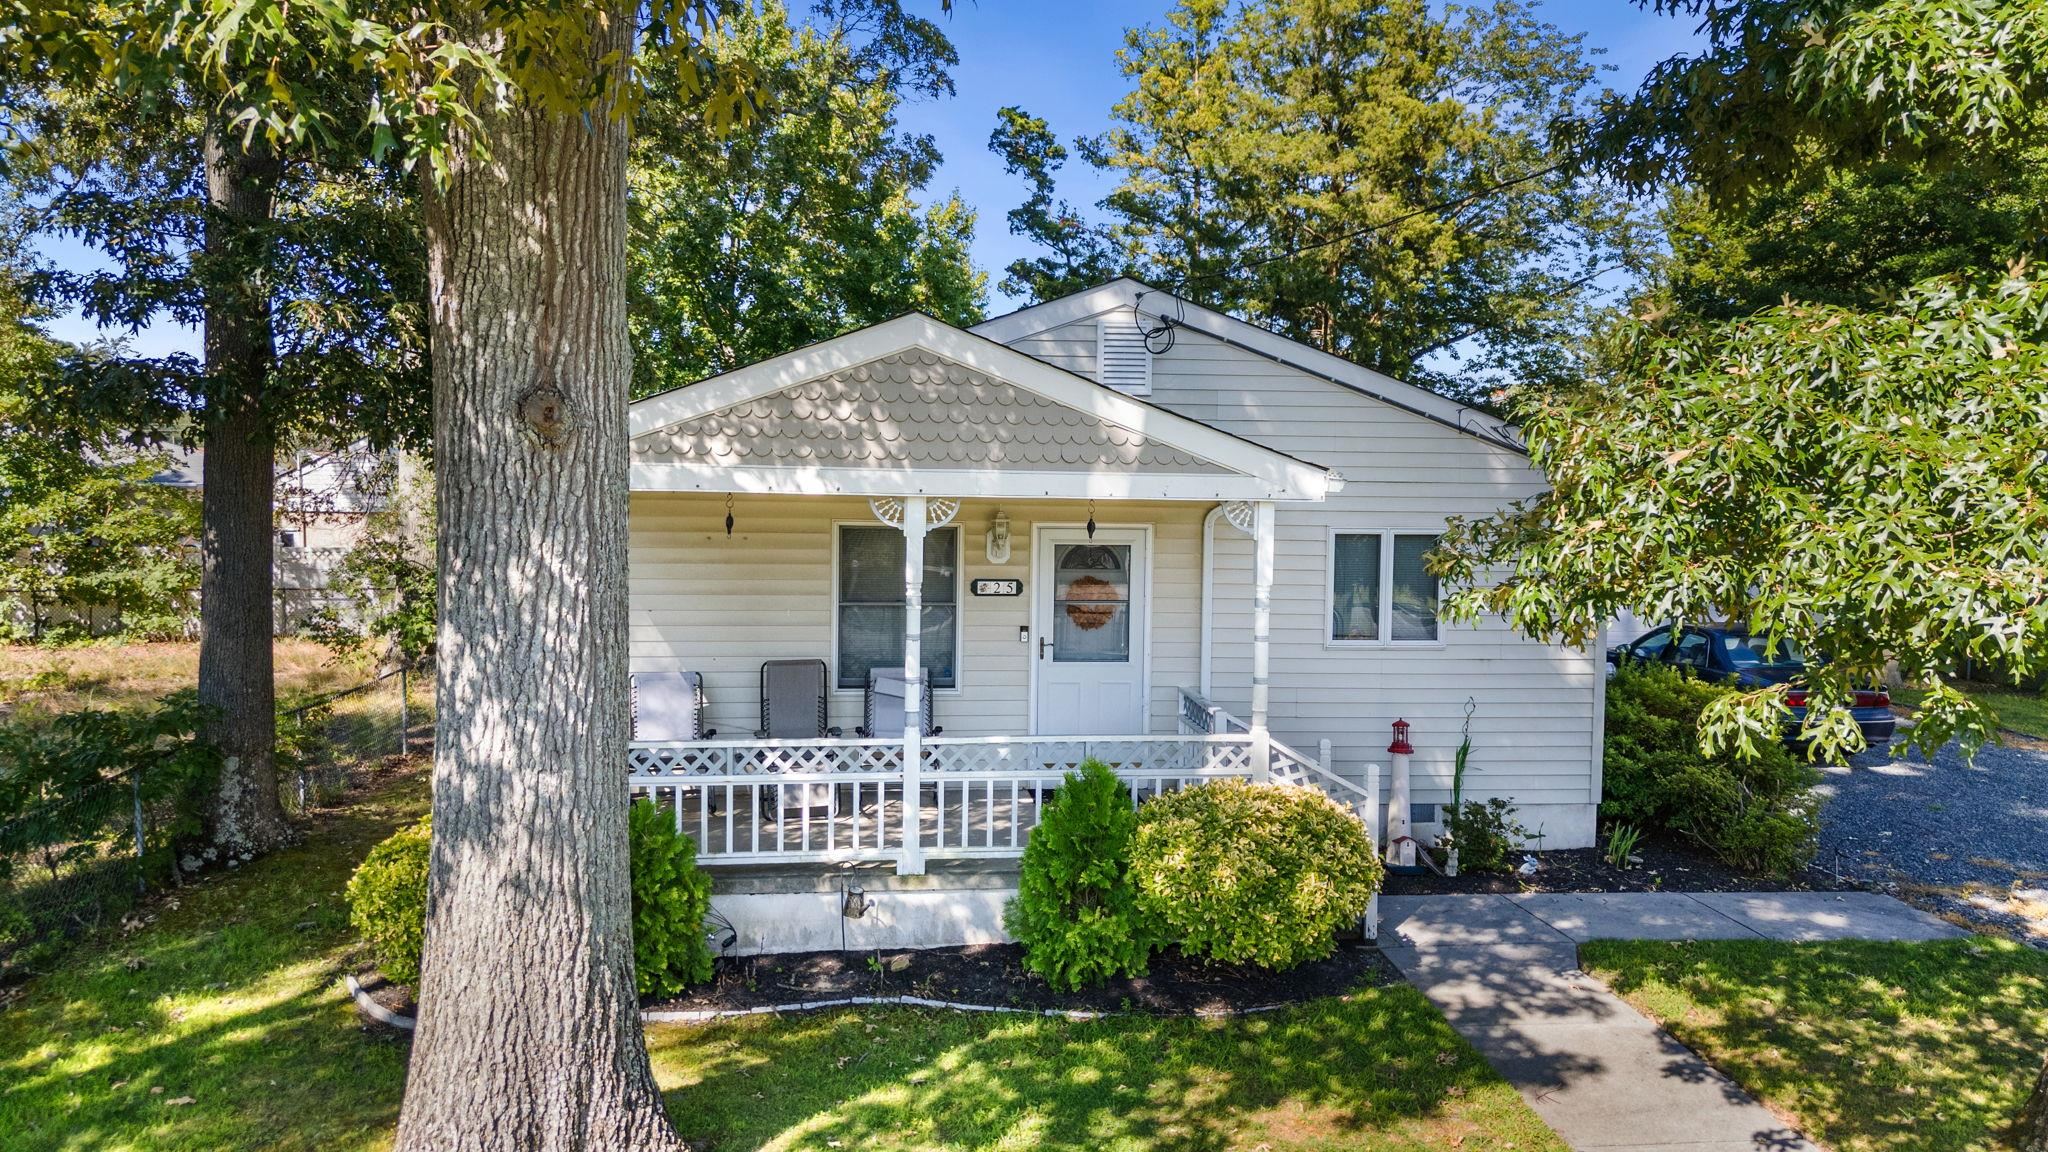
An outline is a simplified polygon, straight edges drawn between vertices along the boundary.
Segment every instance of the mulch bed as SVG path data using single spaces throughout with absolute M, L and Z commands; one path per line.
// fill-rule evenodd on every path
M 1136 1012 L 1164 1015 L 1236 1012 L 1316 999 L 1399 982 L 1399 976 L 1376 947 L 1356 941 L 1344 941 L 1332 956 L 1279 974 L 1249 967 L 1204 964 L 1170 951 L 1154 956 L 1147 976 L 1111 981 L 1100 987 L 1073 994 L 1059 993 L 1022 966 L 1023 950 L 1014 944 L 874 952 L 818 952 L 721 959 L 713 984 L 677 999 L 644 1005 L 656 1009 L 695 1011 L 741 1009 L 861 996 L 914 996 L 977 1005 L 1037 1010 Z
M 1160 1015 L 1225 1014 L 1313 1000 L 1401 982 L 1398 973 L 1375 946 L 1346 939 L 1331 957 L 1276 974 L 1252 967 L 1204 964 L 1170 950 L 1153 956 L 1147 976 L 1111 981 L 1100 987 L 1073 994 L 1059 993 L 1022 966 L 1022 948 L 1012 944 L 876 952 L 828 951 L 719 959 L 713 982 L 676 999 L 644 1002 L 643 1009 L 694 1011 L 742 1010 L 862 997 L 912 996 L 972 1005 L 1039 1011 L 1132 1012 Z M 417 1010 L 408 988 L 390 983 L 370 968 L 356 973 L 364 992 L 390 1011 L 410 1017 Z
M 1383 892 L 1392 895 L 1643 892 L 1826 891 L 1854 889 L 1859 886 L 1823 872 L 1809 870 L 1788 878 L 1765 877 L 1736 870 L 1687 844 L 1645 839 L 1634 852 L 1640 862 L 1624 870 L 1612 866 L 1599 848 L 1549 851 L 1535 854 L 1540 866 L 1534 876 L 1463 873 L 1457 877 L 1388 875 Z

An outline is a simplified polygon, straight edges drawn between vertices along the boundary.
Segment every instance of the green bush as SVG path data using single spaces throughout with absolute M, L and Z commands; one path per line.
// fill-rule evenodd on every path
M 1359 821 L 1317 789 L 1221 780 L 1174 792 L 1144 804 L 1138 815 L 1130 872 L 1148 931 L 1191 955 L 1279 970 L 1331 954 L 1336 930 L 1362 917 L 1382 878 L 1382 868 Z
M 1055 988 L 1071 991 L 1120 975 L 1142 975 L 1152 946 L 1142 928 L 1128 871 L 1137 816 L 1127 790 L 1106 765 L 1090 757 L 1077 773 L 1069 773 L 1030 836 L 1023 859 L 1018 897 L 1006 908 L 1005 927 L 1026 948 L 1025 964 Z
M 1818 804 L 1811 790 L 1819 775 L 1782 744 L 1768 742 L 1754 758 L 1744 759 L 1731 748 L 1710 757 L 1701 751 L 1697 728 L 1701 712 L 1713 699 L 1734 689 L 1704 682 L 1663 665 L 1624 661 L 1607 689 L 1604 767 L 1605 793 L 1600 811 L 1603 821 L 1665 830 L 1693 840 L 1730 865 L 1757 873 L 1788 874 L 1808 864 L 1817 846 Z
M 1468 801 L 1448 809 L 1445 818 L 1445 847 L 1455 847 L 1459 854 L 1460 872 L 1481 873 L 1502 873 L 1510 870 L 1513 854 L 1522 847 L 1528 836 L 1527 830 L 1514 819 L 1514 808 L 1507 800 L 1496 797 L 1486 802 Z
M 417 984 L 423 944 L 431 842 L 430 817 L 397 832 L 371 849 L 346 886 L 351 924 L 369 944 L 379 970 L 392 982 L 408 985 Z
M 675 830 L 672 815 L 644 799 L 632 804 L 630 815 L 632 902 L 637 988 L 641 996 L 674 996 L 691 983 L 701 983 L 711 978 L 714 960 L 704 927 L 711 896 L 711 879 L 697 866 L 695 841 Z
M 200 815 L 218 775 L 219 753 L 198 734 L 211 714 L 189 689 L 163 698 L 153 709 L 126 711 L 79 709 L 49 718 L 0 720 L 0 880 L 7 879 L 14 858 L 31 854 L 53 874 L 64 865 L 102 858 L 110 843 L 125 851 L 133 842 L 133 805 L 137 800 L 160 815 L 149 821 L 147 851 L 153 856 L 198 831 Z
M 694 842 L 674 830 L 670 815 L 642 800 L 631 807 L 630 826 L 633 929 L 638 990 L 641 995 L 668 996 L 711 978 L 713 959 L 703 926 L 710 899 L 710 879 L 696 866 Z M 379 969 L 390 981 L 410 985 L 417 983 L 423 942 L 430 848 L 430 817 L 378 843 L 357 869 L 347 888 L 352 925 L 369 943 Z

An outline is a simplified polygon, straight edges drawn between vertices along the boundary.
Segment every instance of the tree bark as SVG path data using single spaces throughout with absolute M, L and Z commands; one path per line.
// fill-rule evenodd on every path
M 682 1149 L 665 1115 L 646 1055 L 633 978 L 625 775 L 627 408 L 631 377 L 625 300 L 625 124 L 601 108 L 579 118 L 522 108 L 486 116 L 487 160 L 458 157 L 446 186 L 427 194 L 440 593 L 433 839 L 419 1013 L 397 1143 L 401 1152 L 453 1149 Z M 631 11 L 613 1 L 609 28 L 631 29 Z
M 2044 1063 L 2029 1101 L 2023 1110 L 2017 1126 L 2016 1136 L 2019 1152 L 2048 1152 L 2048 1058 L 2044 1058 Z
M 207 824 L 210 843 L 231 862 L 250 860 L 288 841 L 291 833 L 278 794 L 275 770 L 275 699 L 272 652 L 274 433 L 260 400 L 276 353 L 268 294 L 251 246 L 261 240 L 252 234 L 272 217 L 275 164 L 266 154 L 244 150 L 216 126 L 208 131 L 204 146 L 209 213 L 203 255 L 216 279 L 208 289 L 203 342 L 210 387 L 205 408 L 202 474 L 201 599 L 198 698 L 216 711 L 207 733 L 224 758 Z

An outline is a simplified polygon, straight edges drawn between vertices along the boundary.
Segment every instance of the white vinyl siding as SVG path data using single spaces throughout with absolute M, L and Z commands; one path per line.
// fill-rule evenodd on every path
M 758 674 L 763 660 L 784 658 L 834 659 L 834 525 L 874 523 L 865 499 L 741 494 L 734 499 L 734 536 L 725 537 L 723 496 L 634 492 L 631 498 L 629 580 L 632 671 L 689 670 L 704 673 L 711 724 L 723 735 L 748 734 L 758 727 Z M 951 527 L 959 532 L 960 686 L 935 694 L 936 721 L 952 736 L 1029 733 L 1029 700 L 1036 636 L 1019 641 L 1019 628 L 1031 625 L 1032 532 L 1039 523 L 1080 528 L 1089 516 L 1087 502 L 967 500 Z M 1162 733 L 1175 729 L 1178 687 L 1195 685 L 1198 677 L 1201 525 L 1208 506 L 1196 502 L 1099 502 L 1095 510 L 1100 527 L 1151 526 L 1150 730 Z M 835 689 L 829 701 L 830 723 L 850 731 L 861 722 L 861 691 Z M 998 507 L 1009 518 L 1013 543 L 1008 564 L 989 563 L 985 538 Z M 1025 595 L 975 597 L 969 589 L 976 578 L 1018 579 Z
M 1453 755 L 1460 741 L 1467 699 L 1473 700 L 1470 795 L 1506 795 L 1541 824 L 1545 807 L 1570 808 L 1589 821 L 1598 786 L 1594 732 L 1603 665 L 1598 654 L 1527 639 L 1496 618 L 1469 625 L 1441 623 L 1436 642 L 1332 644 L 1328 565 L 1333 530 L 1437 535 L 1451 516 L 1483 517 L 1544 490 L 1544 479 L 1523 455 L 1185 326 L 1170 349 L 1155 358 L 1151 403 L 1344 474 L 1346 486 L 1321 505 L 1281 504 L 1277 516 L 1276 578 L 1272 602 L 1271 723 L 1277 739 L 1312 752 L 1320 739 L 1331 739 L 1337 769 L 1355 780 L 1367 762 L 1386 763 L 1391 721 L 1405 718 L 1414 725 L 1416 802 L 1448 802 Z M 1221 525 L 1215 530 L 1212 699 L 1242 716 L 1249 708 L 1251 543 L 1243 534 Z M 1094 375 L 1094 318 L 1018 338 L 1012 346 L 1082 374 Z M 1549 844 L 1562 847 L 1553 824 Z

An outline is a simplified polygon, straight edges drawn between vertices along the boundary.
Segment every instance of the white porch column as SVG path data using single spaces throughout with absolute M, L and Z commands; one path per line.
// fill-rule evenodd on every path
M 1253 659 L 1249 725 L 1251 730 L 1252 778 L 1257 783 L 1268 782 L 1271 765 L 1271 739 L 1268 724 L 1271 597 L 1275 559 L 1275 510 L 1272 501 L 1259 501 L 1254 505 L 1253 524 L 1254 552 L 1253 579 Z
M 905 631 L 904 658 L 906 723 L 903 735 L 902 851 L 896 871 L 903 875 L 920 875 L 925 871 L 921 842 L 921 794 L 923 695 L 927 689 L 923 682 L 921 644 L 922 614 L 922 588 L 928 505 L 925 496 L 907 496 L 902 501 L 902 529 L 905 540 Z

